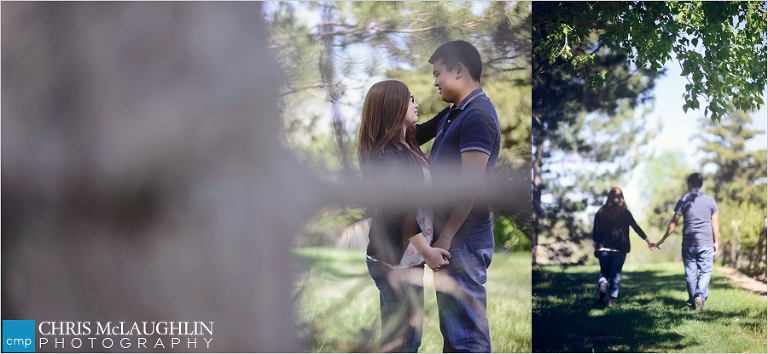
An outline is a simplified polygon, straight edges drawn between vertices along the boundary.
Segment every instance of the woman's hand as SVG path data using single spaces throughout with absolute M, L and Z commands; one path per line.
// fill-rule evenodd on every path
M 439 270 L 441 267 L 449 264 L 448 260 L 451 256 L 449 252 L 443 248 L 430 246 L 422 232 L 409 238 L 409 240 L 424 258 L 428 266 L 434 271 Z
M 451 256 L 449 252 L 441 248 L 433 247 L 428 247 L 422 254 L 429 268 L 435 271 L 439 270 L 443 266 L 450 264 L 448 260 Z

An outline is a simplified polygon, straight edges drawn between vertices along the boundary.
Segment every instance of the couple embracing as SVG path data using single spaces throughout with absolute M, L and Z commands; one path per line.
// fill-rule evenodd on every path
M 420 345 L 424 310 L 423 278 L 425 264 L 433 271 L 438 305 L 440 329 L 444 340 L 443 352 L 491 352 L 488 320 L 486 315 L 487 299 L 485 285 L 494 245 L 489 203 L 475 202 L 435 208 L 399 206 L 373 208 L 366 259 L 369 272 L 379 290 L 382 327 L 382 351 L 401 352 L 417 352 Z M 363 179 L 375 183 L 394 176 L 419 185 L 451 179 L 488 177 L 493 171 L 500 149 L 500 130 L 495 108 L 480 86 L 482 64 L 478 50 L 467 41 L 451 41 L 440 46 L 429 59 L 441 99 L 452 104 L 426 123 L 418 124 L 418 104 L 404 83 L 392 80 L 376 83 L 369 90 L 364 100 L 359 138 L 358 156 Z M 425 156 L 419 146 L 434 139 L 429 157 Z

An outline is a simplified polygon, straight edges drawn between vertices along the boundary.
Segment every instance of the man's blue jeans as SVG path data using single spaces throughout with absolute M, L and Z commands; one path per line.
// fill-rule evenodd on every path
M 689 297 L 687 303 L 690 307 L 694 307 L 694 297 L 699 296 L 705 303 L 708 297 L 708 289 L 712 274 L 714 255 L 714 248 L 711 246 L 682 246 L 682 258 L 685 270 L 686 283 Z
M 607 290 L 610 297 L 613 298 L 617 298 L 619 293 L 619 286 L 621 278 L 622 268 L 626 258 L 626 253 L 622 252 L 602 251 L 598 251 L 597 256 L 599 260 L 600 268 L 600 273 L 598 283 L 601 284 L 608 284 Z
M 380 296 L 381 324 L 382 328 L 381 341 L 382 349 L 388 352 L 418 352 L 421 343 L 424 307 L 423 281 L 424 271 L 424 265 L 401 269 L 390 269 L 386 264 L 366 258 L 369 273 L 379 290 Z
M 434 281 L 437 294 L 440 327 L 444 342 L 443 352 L 491 352 L 491 345 L 488 319 L 486 314 L 487 306 L 487 294 L 484 285 L 487 280 L 487 270 L 492 260 L 493 248 L 487 248 L 472 250 L 464 248 L 451 248 L 450 264 L 435 273 Z

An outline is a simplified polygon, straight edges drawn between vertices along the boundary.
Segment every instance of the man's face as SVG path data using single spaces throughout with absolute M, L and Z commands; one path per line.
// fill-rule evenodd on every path
M 433 75 L 435 79 L 434 85 L 437 87 L 443 101 L 456 104 L 460 103 L 455 101 L 457 94 L 459 81 L 457 79 L 457 75 L 458 65 L 454 66 L 453 70 L 449 70 L 443 63 L 442 59 L 438 59 L 433 64 Z

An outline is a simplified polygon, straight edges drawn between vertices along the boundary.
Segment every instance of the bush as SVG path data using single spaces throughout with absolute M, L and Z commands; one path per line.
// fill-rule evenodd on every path
M 514 217 L 506 216 L 496 216 L 494 219 L 494 237 L 496 248 L 501 250 L 526 252 L 531 250 L 532 245 L 530 231 L 530 227 L 527 225 L 520 227 L 517 223 Z

